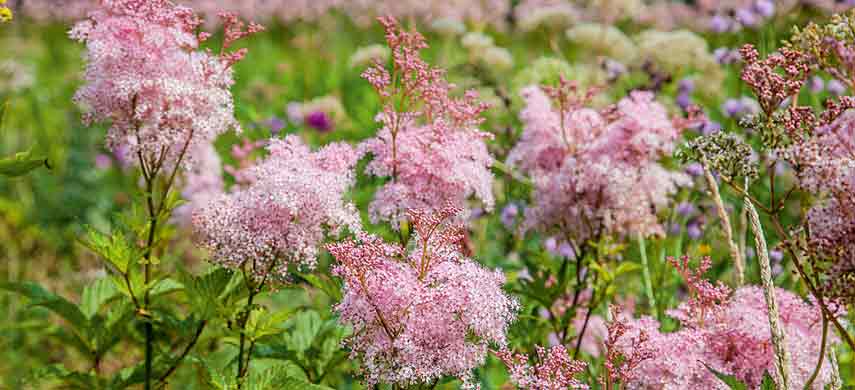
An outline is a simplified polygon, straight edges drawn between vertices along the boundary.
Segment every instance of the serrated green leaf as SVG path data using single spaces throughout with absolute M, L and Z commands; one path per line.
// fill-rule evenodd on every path
M 187 291 L 187 296 L 194 312 L 203 319 L 209 319 L 215 316 L 225 297 L 231 293 L 234 287 L 232 280 L 234 272 L 224 268 L 216 268 L 207 273 L 197 276 L 186 273 L 181 273 L 181 280 Z
M 735 376 L 723 373 L 716 370 L 709 366 L 704 363 L 705 367 L 724 383 L 732 390 L 747 390 L 748 386 L 742 382 L 738 380 Z
M 80 309 L 87 319 L 91 319 L 98 312 L 102 305 L 118 296 L 119 292 L 111 280 L 106 278 L 96 280 L 84 287 L 81 299 Z
M 256 308 L 250 312 L 249 318 L 246 325 L 246 332 L 248 337 L 252 340 L 258 340 L 264 337 L 282 333 L 285 329 L 284 324 L 293 313 L 291 310 L 285 309 L 278 311 L 272 313 L 263 308 Z
M 322 291 L 334 301 L 338 302 L 342 299 L 341 288 L 339 284 L 334 280 L 326 276 L 314 274 L 301 274 L 299 275 L 314 287 Z
M 86 330 L 88 326 L 88 321 L 82 312 L 71 302 L 46 290 L 36 283 L 25 282 L 21 283 L 0 283 L 0 289 L 17 293 L 26 297 L 31 300 L 31 305 L 45 307 L 68 321 L 72 326 L 81 331 Z
M 20 152 L 10 157 L 0 158 L 0 175 L 10 177 L 16 177 L 24 175 L 42 166 L 50 169 L 50 165 L 45 157 L 35 155 L 32 150 L 29 150 L 24 152 Z
M 97 254 L 110 265 L 119 273 L 127 273 L 132 260 L 140 256 L 138 252 L 125 237 L 121 231 L 115 230 L 109 235 L 100 232 L 88 226 L 85 237 L 81 241 L 82 244 Z
M 290 330 L 287 336 L 287 343 L 289 347 L 296 352 L 301 353 L 309 349 L 320 332 L 323 323 L 318 313 L 314 311 L 305 311 L 297 314 L 287 324 Z

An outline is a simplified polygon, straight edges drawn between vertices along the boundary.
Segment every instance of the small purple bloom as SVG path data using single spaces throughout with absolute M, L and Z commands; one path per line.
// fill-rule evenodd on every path
M 685 110 L 691 103 L 691 98 L 689 93 L 685 92 L 680 92 L 682 93 L 679 93 L 676 99 L 676 103 L 683 109 Z
M 563 242 L 558 246 L 558 251 L 559 255 L 567 259 L 574 259 L 575 257 L 575 251 L 572 246 L 568 243 L 567 242 Z
M 606 59 L 603 65 L 605 69 L 609 79 L 616 79 L 627 72 L 627 67 L 623 63 L 610 59 Z
M 772 249 L 774 250 L 769 251 L 769 257 L 771 261 L 775 262 L 779 262 L 783 260 L 784 255 L 782 251 Z
M 830 94 L 837 96 L 843 95 L 846 91 L 846 87 L 843 83 L 836 79 L 828 80 L 826 87 Z
M 518 206 L 514 203 L 510 203 L 502 209 L 500 218 L 502 223 L 507 230 L 512 230 L 515 224 L 517 216 L 519 215 L 519 210 Z
M 821 93 L 825 88 L 825 81 L 819 76 L 813 76 L 810 80 L 808 86 L 809 84 L 809 90 L 813 93 Z
M 754 13 L 754 11 L 748 8 L 742 8 L 735 11 L 735 18 L 741 25 L 751 27 L 755 26 L 759 23 L 759 19 L 758 15 Z
M 278 117 L 274 116 L 267 120 L 266 123 L 267 127 L 271 130 L 271 134 L 275 135 L 279 133 L 285 126 L 284 121 Z
M 755 257 L 756 253 L 754 249 L 752 248 L 747 248 L 745 254 L 747 259 L 752 259 Z
M 721 109 L 727 117 L 733 118 L 740 114 L 744 110 L 743 103 L 740 99 L 733 99 L 733 98 L 725 101 L 722 106 Z
M 687 164 L 685 168 L 685 172 L 691 176 L 696 177 L 703 175 L 703 167 L 700 163 L 694 162 L 694 163 Z
M 676 212 L 680 215 L 684 217 L 687 217 L 693 214 L 696 210 L 695 206 L 692 203 L 688 202 L 682 202 L 678 204 L 676 208 Z
M 551 254 L 556 255 L 558 246 L 557 239 L 554 237 L 549 237 L 544 240 L 544 246 L 547 251 Z
M 765 18 L 769 18 L 773 16 L 775 12 L 775 5 L 772 1 L 768 0 L 757 0 L 754 5 L 754 10 L 761 16 Z
M 721 124 L 717 122 L 709 120 L 703 122 L 703 124 L 701 128 L 701 133 L 704 135 L 708 135 L 721 131 Z
M 315 129 L 321 132 L 327 132 L 331 130 L 333 125 L 331 119 L 325 112 L 321 111 L 315 111 L 306 115 L 305 120 L 305 124 L 310 127 Z
M 691 222 L 687 225 L 687 229 L 686 227 L 688 237 L 694 240 L 699 239 L 702 235 L 703 234 L 702 230 L 697 222 Z
M 680 92 L 689 93 L 693 92 L 695 88 L 695 84 L 693 79 L 689 78 L 682 78 L 678 83 L 678 89 Z
M 103 153 L 100 153 L 95 156 L 94 163 L 96 168 L 102 170 L 109 169 L 112 165 L 112 159 L 107 155 Z
M 678 235 L 681 233 L 682 229 L 681 225 L 678 223 L 674 222 L 669 225 L 669 233 L 672 235 Z
M 732 25 L 732 21 L 728 18 L 722 15 L 716 15 L 711 18 L 710 23 L 710 29 L 714 32 L 718 33 L 722 33 L 726 32 L 730 30 Z

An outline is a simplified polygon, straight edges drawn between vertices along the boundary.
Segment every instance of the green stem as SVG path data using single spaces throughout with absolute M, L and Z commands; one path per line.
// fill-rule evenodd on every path
M 652 315 L 656 316 L 657 310 L 657 306 L 654 293 L 653 293 L 648 261 L 646 250 L 645 240 L 642 234 L 638 233 L 637 237 L 642 264 L 643 268 L 642 273 L 645 291 L 651 310 Z
M 804 386 L 804 390 L 810 390 L 820 371 L 822 367 L 823 362 L 826 348 L 828 327 L 829 322 L 826 317 L 824 313 L 822 313 L 822 328 L 821 343 L 820 348 L 819 359 L 815 368 L 812 374 L 806 382 Z
M 244 353 L 246 337 L 246 324 L 248 321 L 250 312 L 254 298 L 260 290 L 260 285 L 259 288 L 250 288 L 249 295 L 246 307 L 241 319 L 241 330 L 239 341 L 239 349 L 238 360 L 237 377 L 236 375 L 238 390 L 243 386 L 241 381 L 244 375 Z

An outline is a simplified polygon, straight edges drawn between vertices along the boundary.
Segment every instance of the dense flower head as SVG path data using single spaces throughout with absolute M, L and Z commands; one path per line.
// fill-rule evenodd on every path
M 710 257 L 703 257 L 696 268 L 692 269 L 689 256 L 683 256 L 678 259 L 671 256 L 668 260 L 676 269 L 683 279 L 689 291 L 689 299 L 677 309 L 669 311 L 669 315 L 681 321 L 684 326 L 702 326 L 708 318 L 715 315 L 720 308 L 720 304 L 726 301 L 732 291 L 719 280 L 715 285 L 702 277 L 709 270 L 712 264 Z
M 175 5 L 167 0 L 109 0 L 90 12 L 88 19 L 77 24 L 69 33 L 73 38 L 85 43 L 87 64 L 85 75 L 86 84 L 77 91 L 75 99 L 86 111 L 84 119 L 88 122 L 99 121 L 112 123 L 105 142 L 111 150 L 126 146 L 129 153 L 140 158 L 145 166 L 154 169 L 163 161 L 177 161 L 184 151 L 194 149 L 199 145 L 209 143 L 219 134 L 239 126 L 233 116 L 233 102 L 229 88 L 233 83 L 231 65 L 243 56 L 243 51 L 231 53 L 224 49 L 219 56 L 199 49 L 199 44 L 209 35 L 195 32 L 202 21 L 188 8 Z M 238 38 L 261 30 L 260 26 L 252 24 L 243 32 L 243 25 L 232 19 L 226 25 L 229 38 L 227 44 Z
M 452 207 L 445 207 L 436 214 L 423 211 L 409 213 L 414 227 L 413 246 L 409 251 L 399 245 L 387 244 L 375 236 L 364 234 L 357 240 L 350 240 L 329 245 L 328 249 L 337 260 L 333 273 L 344 279 L 344 298 L 335 308 L 342 322 L 353 326 L 355 332 L 348 341 L 353 357 L 360 358 L 365 381 L 369 384 L 381 383 L 407 385 L 432 382 L 446 376 L 456 376 L 468 383 L 473 369 L 484 363 L 489 345 L 505 346 L 508 327 L 515 315 L 518 304 L 501 290 L 505 280 L 501 271 L 488 270 L 459 253 L 460 227 L 449 226 L 448 219 L 460 209 Z
M 617 305 L 610 308 L 612 320 L 607 327 L 607 336 L 603 342 L 606 353 L 606 358 L 604 364 L 606 370 L 605 377 L 601 382 L 616 383 L 626 383 L 632 380 L 636 374 L 637 367 L 646 360 L 653 359 L 659 352 L 656 348 L 648 343 L 650 337 L 644 329 L 639 329 L 631 334 L 627 334 L 631 327 L 627 324 L 628 320 Z
M 198 149 L 190 152 L 196 162 L 181 178 L 181 195 L 186 202 L 173 211 L 173 218 L 182 225 L 191 226 L 193 211 L 204 207 L 212 200 L 224 193 L 225 187 L 222 175 L 223 167 L 219 154 L 213 144 L 198 145 Z
M 406 209 L 436 209 L 449 202 L 462 207 L 467 197 L 476 196 L 490 209 L 494 204 L 492 189 L 493 176 L 489 169 L 493 161 L 483 141 L 491 136 L 477 128 L 483 120 L 480 115 L 488 106 L 478 100 L 477 92 L 469 91 L 459 98 L 452 95 L 453 86 L 445 80 L 443 70 L 432 67 L 420 57 L 419 51 L 428 45 L 418 32 L 403 31 L 393 18 L 379 18 L 385 29 L 387 42 L 391 52 L 392 74 L 380 62 L 366 70 L 363 75 L 380 95 L 383 107 L 377 118 L 382 125 L 376 136 L 360 144 L 360 152 L 369 153 L 374 157 L 365 170 L 371 175 L 390 178 L 389 182 L 379 189 L 370 207 L 372 220 L 400 221 Z
M 753 45 L 747 44 L 740 49 L 741 57 L 746 64 L 742 71 L 741 78 L 752 90 L 756 96 L 761 107 L 766 115 L 771 115 L 781 104 L 786 98 L 797 95 L 807 79 L 809 69 L 807 59 L 802 53 L 788 48 L 782 48 L 779 53 L 772 54 L 763 59 L 759 59 L 759 53 Z
M 343 199 L 345 193 L 355 180 L 352 170 L 358 156 L 347 144 L 331 144 L 313 153 L 297 136 L 288 136 L 284 140 L 272 139 L 267 147 L 269 155 L 248 172 L 252 179 L 250 185 L 219 196 L 193 214 L 194 237 L 198 245 L 210 251 L 214 262 L 230 268 L 250 267 L 250 271 L 259 279 L 286 280 L 289 265 L 298 265 L 308 268 L 314 267 L 319 247 L 327 232 L 337 234 L 345 229 L 360 231 L 359 215 L 354 205 Z
M 811 251 L 810 262 L 820 278 L 819 286 L 827 297 L 840 299 L 848 303 L 855 303 L 855 292 L 852 288 L 855 277 L 855 215 L 855 157 L 852 152 L 855 148 L 855 110 L 846 110 L 832 123 L 815 129 L 812 136 L 792 145 L 784 154 L 795 167 L 800 186 L 806 190 L 818 195 L 818 201 L 806 214 L 809 247 Z
M 702 328 L 684 328 L 672 333 L 660 333 L 658 322 L 646 316 L 631 323 L 629 332 L 645 331 L 650 336 L 647 345 L 660 351 L 654 357 L 641 363 L 636 370 L 637 375 L 628 382 L 629 388 L 646 388 L 679 389 L 696 388 L 725 390 L 729 387 L 717 379 L 707 367 L 734 376 L 752 388 L 759 386 L 765 372 L 775 373 L 775 360 L 763 291 L 759 286 L 740 287 L 722 306 L 722 310 L 716 312 Z M 780 309 L 780 317 L 785 332 L 787 347 L 792 357 L 790 364 L 791 381 L 790 388 L 802 388 L 816 366 L 820 353 L 821 314 L 819 308 L 782 289 L 776 289 L 775 293 Z M 811 389 L 822 389 L 824 385 L 831 382 L 832 374 L 831 364 L 824 364 Z M 625 346 L 626 351 L 632 351 L 632 346 Z
M 521 390 L 553 390 L 576 389 L 588 389 L 589 387 L 574 377 L 585 371 L 586 363 L 572 358 L 564 345 L 557 345 L 547 349 L 538 345 L 535 348 L 538 362 L 533 367 L 529 364 L 527 355 L 504 350 L 497 352 L 498 357 L 507 366 L 511 381 Z
M 656 211 L 665 207 L 678 186 L 689 184 L 686 174 L 669 170 L 658 163 L 659 159 L 671 153 L 682 128 L 688 123 L 683 119 L 671 119 L 662 105 L 654 101 L 652 93 L 634 91 L 615 106 L 601 112 L 583 106 L 592 94 L 589 90 L 572 99 L 567 95 L 562 98 L 556 91 L 532 86 L 522 92 L 527 106 L 519 113 L 524 126 L 522 137 L 508 155 L 508 164 L 532 176 L 535 188 L 533 205 L 526 209 L 525 229 L 556 229 L 569 234 L 581 242 L 602 232 L 610 232 L 618 234 L 660 234 L 664 232 L 657 219 Z

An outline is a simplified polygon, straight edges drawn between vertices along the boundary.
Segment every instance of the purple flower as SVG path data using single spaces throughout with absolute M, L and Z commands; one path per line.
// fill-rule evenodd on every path
M 558 254 L 563 257 L 567 259 L 574 259 L 576 255 L 575 251 L 571 245 L 565 241 L 560 244 L 558 248 Z
M 543 244 L 546 251 L 553 255 L 557 254 L 557 249 L 558 245 L 557 240 L 555 237 L 549 237 L 545 239 Z
M 757 14 L 752 10 L 748 8 L 742 8 L 735 11 L 735 19 L 740 23 L 745 26 L 751 27 L 756 26 L 759 22 L 759 18 Z
M 682 230 L 682 226 L 678 223 L 674 222 L 669 225 L 669 233 L 672 235 L 679 235 Z
M 704 135 L 709 135 L 717 132 L 721 130 L 721 124 L 717 122 L 709 120 L 708 120 L 703 123 L 703 124 L 701 128 L 701 133 Z
M 781 250 L 774 250 L 769 251 L 769 256 L 771 261 L 775 262 L 779 262 L 783 260 L 784 254 Z
M 732 26 L 732 21 L 728 18 L 722 15 L 716 15 L 711 18 L 710 23 L 710 29 L 714 32 L 718 33 L 722 33 L 726 32 L 730 30 Z
M 305 120 L 305 124 L 310 127 L 315 129 L 321 132 L 327 132 L 331 130 L 333 125 L 331 118 L 324 112 L 320 111 L 316 111 L 306 115 Z
M 825 81 L 819 76 L 813 76 L 810 80 L 808 86 L 809 84 L 809 90 L 813 93 L 818 93 L 822 92 L 825 88 Z
M 701 237 L 703 233 L 698 223 L 693 221 L 688 224 L 686 230 L 687 230 L 687 234 L 691 239 L 695 240 Z
M 752 248 L 747 248 L 745 254 L 747 259 L 752 259 L 755 257 L 756 253 L 754 249 Z
M 691 163 L 687 165 L 686 165 L 685 169 L 684 169 L 686 173 L 694 177 L 697 177 L 703 175 L 703 167 L 700 163 L 694 162 L 696 163 Z
M 627 67 L 623 63 L 610 59 L 606 59 L 603 65 L 604 69 L 605 69 L 609 79 L 613 80 L 616 79 L 627 72 Z
M 680 92 L 677 97 L 676 99 L 676 103 L 684 110 L 688 108 L 691 103 L 691 97 L 689 93 L 687 92 Z
M 502 223 L 507 230 L 512 230 L 515 224 L 517 216 L 519 215 L 519 207 L 514 203 L 510 203 L 502 209 L 500 218 Z
M 773 2 L 769 0 L 757 0 L 754 5 L 754 9 L 757 13 L 763 17 L 768 18 L 773 16 L 775 12 L 775 6 Z
M 678 90 L 681 92 L 689 94 L 694 91 L 695 87 L 695 84 L 693 79 L 689 78 L 682 78 L 678 83 Z
M 724 112 L 725 116 L 732 118 L 738 116 L 744 109 L 743 103 L 740 99 L 736 99 L 732 98 L 725 101 L 720 109 Z
M 95 156 L 94 163 L 96 168 L 102 170 L 109 169 L 112 165 L 112 159 L 107 155 L 103 153 L 100 153 Z
M 837 96 L 843 95 L 846 91 L 846 87 L 843 83 L 836 79 L 832 79 L 827 82 L 826 87 L 830 94 Z
M 271 130 L 271 134 L 275 135 L 279 133 L 285 126 L 284 121 L 278 117 L 274 116 L 267 120 L 264 124 Z
M 676 212 L 680 215 L 684 217 L 687 217 L 694 213 L 696 210 L 695 206 L 692 203 L 688 202 L 682 202 L 678 204 L 676 208 Z

